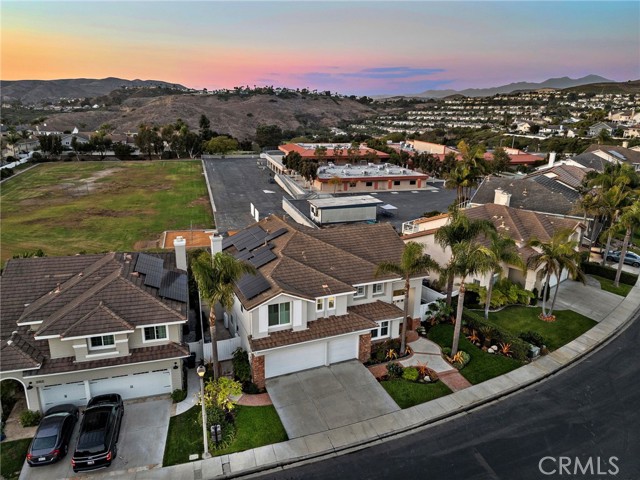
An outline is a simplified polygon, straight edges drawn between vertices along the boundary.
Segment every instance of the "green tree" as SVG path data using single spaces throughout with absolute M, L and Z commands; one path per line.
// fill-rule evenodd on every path
M 502 264 L 504 263 L 518 267 L 524 271 L 526 266 L 518 252 L 515 241 L 511 238 L 501 233 L 491 233 L 491 242 L 489 248 L 492 254 L 492 263 L 490 272 L 489 283 L 487 287 L 485 310 L 484 315 L 486 320 L 488 320 L 489 311 L 494 283 L 494 274 L 502 272 Z
M 624 208 L 621 216 L 619 217 L 618 224 L 626 229 L 619 263 L 618 264 L 614 284 L 618 288 L 622 270 L 623 260 L 627 252 L 629 243 L 631 238 L 632 231 L 640 226 L 640 200 L 636 199 L 632 204 Z
M 574 240 L 569 240 L 570 235 L 573 233 L 571 229 L 561 229 L 556 231 L 551 239 L 547 242 L 543 242 L 535 238 L 529 240 L 528 245 L 537 252 L 528 258 L 527 267 L 536 271 L 540 268 L 544 279 L 544 284 L 542 290 L 542 315 L 544 319 L 550 318 L 552 316 L 559 288 L 562 272 L 566 269 L 571 277 L 584 283 L 585 279 L 584 275 L 580 268 L 581 260 L 579 250 L 577 252 L 578 242 Z M 551 275 L 556 277 L 557 280 L 551 306 L 548 311 L 546 307 L 546 292 L 550 285 Z
M 283 136 L 282 130 L 279 126 L 275 125 L 267 125 L 261 124 L 256 129 L 256 142 L 261 148 L 270 147 L 277 147 L 281 143 Z
M 135 138 L 135 144 L 142 152 L 146 153 L 149 159 L 154 151 L 157 151 L 162 142 L 156 128 L 153 128 L 145 124 L 139 124 L 138 133 Z
M 453 356 L 457 353 L 462 320 L 462 316 L 464 304 L 464 298 L 466 290 L 465 283 L 467 277 L 476 274 L 484 274 L 492 271 L 495 265 L 495 258 L 490 249 L 473 240 L 468 240 L 457 243 L 452 246 L 452 256 L 453 262 L 449 268 L 450 272 L 455 276 L 460 277 L 460 281 L 459 292 L 457 302 L 457 308 L 452 347 L 451 356 Z
M 428 254 L 424 254 L 424 245 L 419 243 L 410 241 L 405 246 L 399 263 L 387 262 L 382 262 L 378 264 L 374 273 L 376 277 L 389 274 L 396 274 L 402 277 L 405 281 L 404 296 L 404 314 L 401 335 L 401 347 L 400 349 L 403 354 L 406 350 L 406 328 L 408 316 L 410 283 L 411 277 L 426 275 L 430 271 L 439 272 L 439 265 Z M 415 297 L 419 298 L 419 294 Z
M 283 165 L 287 168 L 297 172 L 300 170 L 302 162 L 302 157 L 299 153 L 295 151 L 290 151 L 283 159 Z
M 238 150 L 238 142 L 234 139 L 227 136 L 217 136 L 204 143 L 204 149 L 207 153 L 220 154 L 225 154 L 232 151 Z
M 494 173 L 505 171 L 508 169 L 511 160 L 505 149 L 501 147 L 496 147 L 493 153 L 493 159 L 490 164 L 491 170 Z
M 235 407 L 236 403 L 234 399 L 242 395 L 242 387 L 240 383 L 232 379 L 225 377 L 220 377 L 216 379 L 206 382 L 204 389 L 204 399 L 205 407 L 210 408 L 218 408 L 228 412 L 232 411 Z
M 210 121 L 206 115 L 202 114 L 199 120 L 199 133 L 201 141 L 205 142 L 209 140 L 213 137 L 213 133 L 210 127 Z
M 454 279 L 456 274 L 455 267 L 457 259 L 455 258 L 456 252 L 454 248 L 457 244 L 470 241 L 476 238 L 479 234 L 483 233 L 487 235 L 495 231 L 495 227 L 489 220 L 474 220 L 470 219 L 462 212 L 454 206 L 450 211 L 448 223 L 439 228 L 435 235 L 435 241 L 445 250 L 448 246 L 451 250 L 451 257 L 447 265 L 443 268 L 443 273 L 446 279 L 446 304 L 450 307 Z
M 215 306 L 219 303 L 227 312 L 234 304 L 234 285 L 244 274 L 255 274 L 256 270 L 253 266 L 226 253 L 219 252 L 212 256 L 209 252 L 203 251 L 192 259 L 191 264 L 192 273 L 201 295 L 210 307 L 210 315 L 209 319 L 212 348 L 212 357 L 214 372 L 214 378 L 218 379 L 220 371 L 218 359 Z
M 323 162 L 327 155 L 327 147 L 323 145 L 318 145 L 315 149 L 314 153 L 317 160 L 321 163 Z
M 115 142 L 112 146 L 115 156 L 121 159 L 126 158 L 130 156 L 134 153 L 135 149 L 130 145 L 121 143 L 122 142 Z

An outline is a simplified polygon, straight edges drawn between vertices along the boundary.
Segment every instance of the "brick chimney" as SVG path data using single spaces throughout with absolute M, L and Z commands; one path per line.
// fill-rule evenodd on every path
M 177 236 L 174 240 L 173 244 L 174 244 L 176 259 L 176 265 L 179 270 L 187 271 L 186 241 L 182 236 Z
M 510 204 L 510 202 L 511 194 L 506 192 L 500 188 L 496 188 L 498 189 L 495 189 L 494 200 L 494 204 L 507 206 L 507 208 Z
M 211 254 L 214 255 L 218 253 L 222 252 L 222 237 L 218 235 L 210 235 L 211 249 Z

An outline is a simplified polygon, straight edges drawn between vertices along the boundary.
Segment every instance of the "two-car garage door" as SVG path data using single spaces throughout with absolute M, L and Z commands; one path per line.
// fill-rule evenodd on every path
M 89 381 L 89 389 L 90 397 L 108 393 L 119 393 L 124 400 L 129 399 L 160 394 L 171 393 L 171 374 L 169 370 L 159 370 L 119 376 L 96 379 Z M 68 383 L 41 387 L 41 401 L 44 409 L 63 403 L 72 403 L 78 405 L 84 405 L 88 402 L 87 393 L 84 382 Z
M 326 341 L 307 343 L 303 345 L 279 349 L 265 354 L 265 378 L 270 378 L 286 374 L 357 358 L 358 354 L 358 335 L 350 335 Z

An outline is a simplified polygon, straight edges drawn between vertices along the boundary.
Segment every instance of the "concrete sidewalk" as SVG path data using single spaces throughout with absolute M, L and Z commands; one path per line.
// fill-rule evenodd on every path
M 473 409 L 511 393 L 518 391 L 557 373 L 597 348 L 622 329 L 633 317 L 640 307 L 640 283 L 638 283 L 624 300 L 600 323 L 573 341 L 550 354 L 504 375 L 429 402 L 357 423 L 275 444 L 245 451 L 165 468 L 132 472 L 117 472 L 118 478 L 143 479 L 203 479 L 236 477 L 267 470 L 276 469 L 299 462 L 340 455 L 418 428 L 425 428 L 436 422 Z M 107 476 L 112 478 L 116 472 L 110 472 Z

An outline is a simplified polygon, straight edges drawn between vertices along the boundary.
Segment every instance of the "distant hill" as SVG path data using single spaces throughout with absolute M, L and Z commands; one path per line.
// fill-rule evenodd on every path
M 101 79 L 76 79 L 0 81 L 0 90 L 3 101 L 12 101 L 19 100 L 24 104 L 37 104 L 49 101 L 54 101 L 64 98 L 91 98 L 106 95 L 113 91 L 122 87 L 160 87 L 185 89 L 182 85 L 153 80 L 128 80 L 112 77 Z
M 135 90 L 131 90 L 129 96 L 123 95 L 122 91 L 112 92 L 110 97 L 117 100 L 117 104 L 103 108 L 48 115 L 46 122 L 48 127 L 62 131 L 77 127 L 82 131 L 93 131 L 106 122 L 113 125 L 117 131 L 136 131 L 141 123 L 160 125 L 175 122 L 179 117 L 194 130 L 198 128 L 200 116 L 204 114 L 210 119 L 211 129 L 219 133 L 230 134 L 239 139 L 249 139 L 255 136 L 256 127 L 261 124 L 276 124 L 283 129 L 294 130 L 301 126 L 310 127 L 333 127 L 342 120 L 351 121 L 376 115 L 376 110 L 353 99 L 329 97 L 318 95 L 304 95 L 293 93 L 287 98 L 281 98 L 275 95 L 259 94 L 242 97 L 234 95 L 223 97 L 196 93 L 190 94 L 176 94 L 151 97 L 138 95 Z
M 640 79 L 626 82 L 614 82 L 596 83 L 568 88 L 563 90 L 568 92 L 583 93 L 606 94 L 640 94 Z
M 481 97 L 492 96 L 496 94 L 506 94 L 518 91 L 529 91 L 546 88 L 561 89 L 588 84 L 608 82 L 612 81 L 597 75 L 589 75 L 575 80 L 568 77 L 552 78 L 540 83 L 524 82 L 518 82 L 491 88 L 476 89 L 472 88 L 459 91 L 449 89 L 447 90 L 428 90 L 421 93 L 404 95 L 405 97 L 441 99 L 455 95 L 462 95 L 466 97 Z M 372 98 L 384 98 L 384 96 L 375 96 Z

